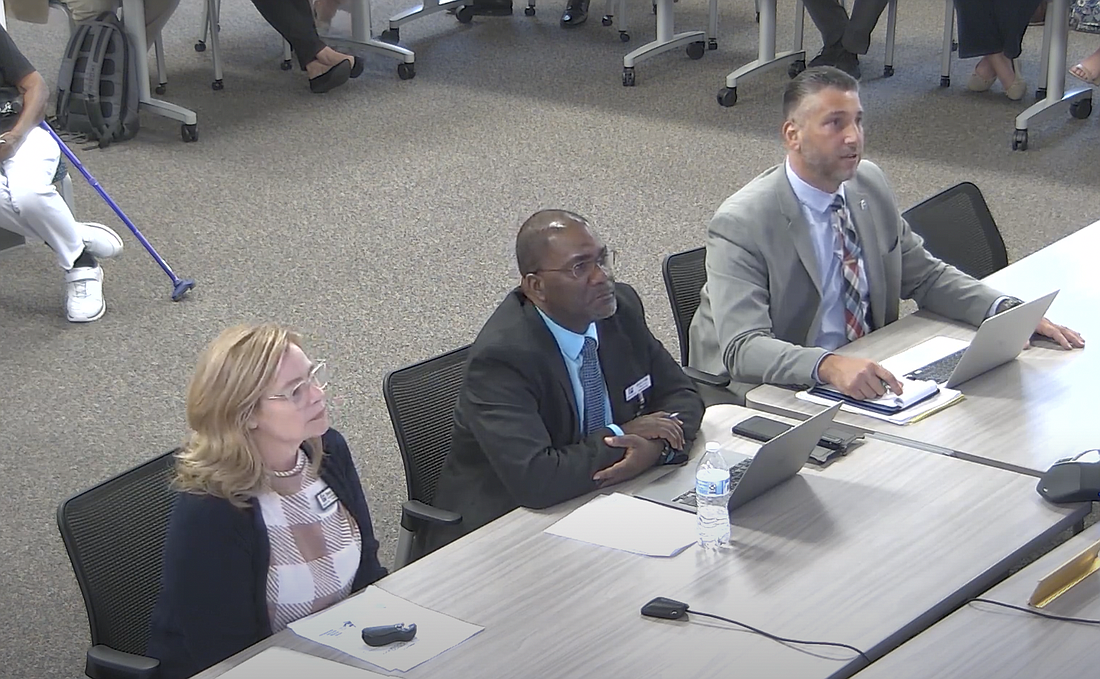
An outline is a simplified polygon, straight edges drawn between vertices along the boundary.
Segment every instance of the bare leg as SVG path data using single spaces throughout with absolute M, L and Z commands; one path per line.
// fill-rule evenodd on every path
M 1070 73 L 1081 80 L 1088 82 L 1094 85 L 1100 84 L 1100 49 L 1097 50 L 1070 69 Z

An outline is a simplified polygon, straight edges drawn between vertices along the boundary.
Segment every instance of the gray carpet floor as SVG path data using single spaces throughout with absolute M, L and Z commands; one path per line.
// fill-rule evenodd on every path
M 0 474 L 5 489 L 0 495 L 0 675 L 64 679 L 81 675 L 88 635 L 84 607 L 54 523 L 58 501 L 184 440 L 183 392 L 198 351 L 223 328 L 242 321 L 277 319 L 303 331 L 313 356 L 326 358 L 335 371 L 336 421 L 353 447 L 387 563 L 392 559 L 404 486 L 402 468 L 379 388 L 386 371 L 469 342 L 497 302 L 517 281 L 511 248 L 518 224 L 536 208 L 565 207 L 587 214 L 620 256 L 619 278 L 638 287 L 657 335 L 676 353 L 676 339 L 659 272 L 661 256 L 701 244 L 706 221 L 723 199 L 783 156 L 777 130 L 784 71 L 761 74 L 742 83 L 738 105 L 724 110 L 714 101 L 727 73 L 757 54 L 752 2 L 722 3 L 719 49 L 694 62 L 677 50 L 638 65 L 636 88 L 621 87 L 621 57 L 655 33 L 646 2 L 631 2 L 632 43 L 625 45 L 596 18 L 577 31 L 558 27 L 562 3 L 545 2 L 535 17 L 479 18 L 467 26 L 442 13 L 402 27 L 402 40 L 417 52 L 417 78 L 400 82 L 393 60 L 369 54 L 365 76 L 322 98 L 308 93 L 304 73 L 280 71 L 281 43 L 248 2 L 226 2 L 222 24 L 226 90 L 212 92 L 209 56 L 192 50 L 202 4 L 188 0 L 164 32 L 170 78 L 167 98 L 198 112 L 200 142 L 182 144 L 177 123 L 145 114 L 138 138 L 106 149 L 79 151 L 85 164 L 181 276 L 195 277 L 199 285 L 182 303 L 171 303 L 169 281 L 128 233 L 123 257 L 105 265 L 108 313 L 94 325 L 70 325 L 64 320 L 61 272 L 41 244 L 0 255 Z M 1034 126 L 1028 153 L 1009 150 L 1014 116 L 1031 102 L 1012 103 L 997 92 L 976 96 L 962 87 L 973 64 L 955 62 L 954 86 L 938 87 L 943 5 L 940 0 L 901 2 L 894 78 L 881 78 L 884 35 L 878 31 L 865 62 L 866 155 L 886 169 L 903 208 L 961 180 L 975 181 L 985 193 L 1015 260 L 1095 220 L 1100 122 L 1060 116 Z M 68 33 L 63 14 L 55 12 L 48 26 L 14 23 L 9 32 L 52 85 Z M 78 218 L 125 227 L 79 177 L 75 177 Z M 705 27 L 705 1 L 683 0 L 676 7 L 681 29 Z M 1041 31 L 1028 34 L 1022 68 L 1035 89 Z M 780 47 L 790 43 L 794 2 L 780 2 Z M 374 31 L 407 0 L 382 0 L 374 6 Z M 1071 60 L 1096 48 L 1095 37 L 1071 34 Z M 807 21 L 807 48 L 815 53 L 821 42 Z M 334 31 L 349 32 L 349 15 L 340 13 Z

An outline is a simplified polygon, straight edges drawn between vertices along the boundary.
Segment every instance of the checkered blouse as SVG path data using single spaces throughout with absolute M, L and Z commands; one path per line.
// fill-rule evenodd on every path
M 271 552 L 266 595 L 272 632 L 278 632 L 294 621 L 332 605 L 348 595 L 359 565 L 362 545 L 359 527 L 326 483 L 315 475 L 308 464 L 301 474 L 287 479 L 273 479 L 275 489 L 257 497 L 268 534 Z

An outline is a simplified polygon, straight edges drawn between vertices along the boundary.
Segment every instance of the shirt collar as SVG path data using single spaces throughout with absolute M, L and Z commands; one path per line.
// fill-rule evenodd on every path
M 585 339 L 591 337 L 596 343 L 597 349 L 599 342 L 597 328 L 595 322 L 591 323 L 582 335 L 565 328 L 554 321 L 540 309 L 536 305 L 536 309 L 558 344 L 559 349 L 564 356 L 574 361 L 579 360 L 583 350 Z
M 827 212 L 837 194 L 846 200 L 844 183 L 842 183 L 836 193 L 827 193 L 805 182 L 793 169 L 788 156 L 785 162 L 785 169 L 787 177 L 794 193 L 799 202 L 806 206 L 816 214 L 822 214 Z

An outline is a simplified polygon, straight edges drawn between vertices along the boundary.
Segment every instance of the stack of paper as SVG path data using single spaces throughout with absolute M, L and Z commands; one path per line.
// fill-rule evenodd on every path
M 390 671 L 406 671 L 446 651 L 480 632 L 483 628 L 422 607 L 373 586 L 362 592 L 318 613 L 290 624 L 289 628 L 300 636 L 341 651 Z M 365 627 L 400 624 L 413 623 L 417 625 L 417 635 L 412 641 L 395 643 L 380 647 L 369 647 L 362 641 L 361 630 Z
M 957 390 L 940 387 L 937 395 L 893 414 L 878 412 L 849 403 L 845 403 L 840 407 L 843 411 L 879 419 L 899 425 L 904 425 L 916 422 L 959 402 L 963 400 L 963 394 Z M 833 406 L 836 401 L 811 394 L 805 391 L 799 391 L 795 396 L 801 400 L 825 406 Z
M 546 529 L 547 533 L 642 555 L 668 557 L 675 556 L 696 541 L 695 523 L 696 519 L 694 514 L 661 505 L 631 496 L 617 493 L 598 496 Z

